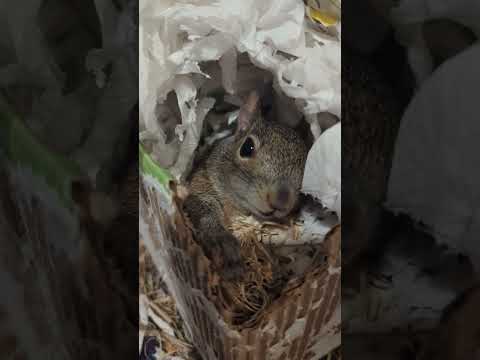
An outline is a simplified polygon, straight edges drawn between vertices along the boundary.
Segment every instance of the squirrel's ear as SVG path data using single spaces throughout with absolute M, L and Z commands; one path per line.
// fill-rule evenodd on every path
M 251 126 L 254 120 L 258 113 L 260 100 L 257 92 L 253 90 L 249 95 L 246 101 L 242 106 L 238 117 L 238 121 L 236 133 L 240 133 L 242 134 L 246 132 Z

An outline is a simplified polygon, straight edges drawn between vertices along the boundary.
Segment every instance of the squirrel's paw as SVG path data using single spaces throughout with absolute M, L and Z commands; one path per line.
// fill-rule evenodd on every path
M 246 267 L 241 255 L 240 245 L 237 239 L 230 233 L 225 233 L 215 237 L 213 247 L 213 261 L 224 280 L 231 281 L 240 280 L 244 275 L 246 271 Z

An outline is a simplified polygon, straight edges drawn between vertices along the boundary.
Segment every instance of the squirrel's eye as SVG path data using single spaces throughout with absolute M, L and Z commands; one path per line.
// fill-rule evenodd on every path
M 249 158 L 253 156 L 255 151 L 255 145 L 253 140 L 251 137 L 247 137 L 244 142 L 241 148 L 240 149 L 240 156 L 243 158 Z

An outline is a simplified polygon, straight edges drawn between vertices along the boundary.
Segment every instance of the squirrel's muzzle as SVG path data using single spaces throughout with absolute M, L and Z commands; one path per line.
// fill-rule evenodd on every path
M 286 183 L 282 182 L 271 186 L 267 194 L 267 201 L 273 212 L 281 217 L 287 215 L 294 207 L 297 201 L 298 194 L 293 187 Z

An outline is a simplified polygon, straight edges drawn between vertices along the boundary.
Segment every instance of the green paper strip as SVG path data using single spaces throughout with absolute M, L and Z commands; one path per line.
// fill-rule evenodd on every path
M 139 155 L 140 169 L 142 173 L 147 174 L 153 177 L 158 180 L 160 184 L 164 187 L 165 191 L 169 189 L 169 183 L 173 178 L 168 171 L 162 168 L 154 162 L 154 161 L 150 156 L 144 149 L 141 143 L 139 143 Z
M 67 208 L 72 208 L 71 189 L 71 184 L 73 180 L 79 179 L 84 177 L 80 167 L 72 161 L 49 150 L 34 137 L 18 116 L 11 111 L 7 104 L 0 99 L 0 146 L 4 151 L 9 161 L 24 168 L 29 168 L 36 175 L 45 179 L 47 185 L 55 191 L 59 196 L 61 200 Z

